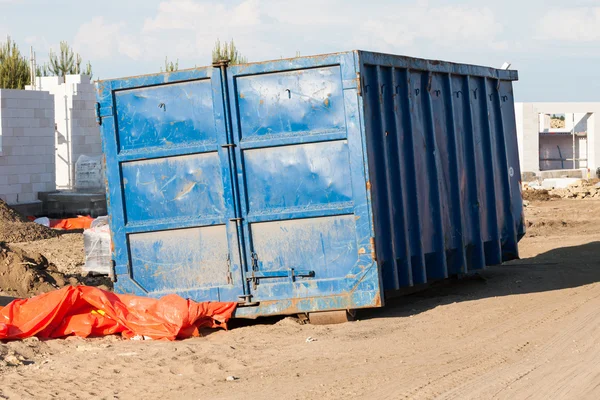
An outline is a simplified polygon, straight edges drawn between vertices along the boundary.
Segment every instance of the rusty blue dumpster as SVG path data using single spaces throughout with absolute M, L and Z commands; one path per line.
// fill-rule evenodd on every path
M 518 257 L 518 242 L 524 231 L 512 82 L 518 79 L 514 71 L 360 51 L 228 66 L 226 59 L 209 67 L 98 82 L 97 114 L 102 134 L 113 249 L 115 288 L 118 292 L 158 297 L 172 293 L 198 301 L 238 301 L 237 318 L 383 307 L 386 293 L 476 271 Z

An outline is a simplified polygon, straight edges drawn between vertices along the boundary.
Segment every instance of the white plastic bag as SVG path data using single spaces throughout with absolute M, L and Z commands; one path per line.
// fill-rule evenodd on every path
M 32 222 L 42 225 L 43 225 L 47 227 L 50 227 L 50 221 L 48 217 L 41 217 L 36 219 Z
M 107 217 L 99 217 L 93 221 L 90 228 L 85 230 L 83 234 L 84 238 L 85 260 L 85 264 L 82 269 L 84 272 L 111 275 L 111 242 L 110 231 Z

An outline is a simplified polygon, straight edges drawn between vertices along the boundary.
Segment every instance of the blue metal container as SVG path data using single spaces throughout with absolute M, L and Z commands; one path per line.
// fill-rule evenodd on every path
M 385 292 L 468 273 L 518 257 L 517 242 L 524 233 L 512 81 L 517 79 L 517 72 L 359 51 L 232 66 L 222 63 L 211 67 L 99 82 L 98 87 L 98 119 L 102 129 L 117 291 L 157 297 L 172 293 L 199 301 L 238 301 L 237 317 L 365 308 L 383 306 Z

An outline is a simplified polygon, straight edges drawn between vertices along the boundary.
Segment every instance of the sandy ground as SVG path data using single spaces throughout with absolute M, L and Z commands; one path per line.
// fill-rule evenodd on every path
M 85 258 L 83 238 L 83 233 L 77 231 L 72 232 L 61 232 L 60 236 L 53 238 L 29 242 L 10 243 L 28 252 L 41 253 L 51 262 L 57 267 L 59 271 L 65 274 L 76 274 L 81 273 L 81 267 L 85 262 Z
M 600 200 L 558 200 L 532 203 L 527 212 L 530 226 L 528 235 L 521 243 L 521 260 L 489 269 L 478 278 L 467 279 L 389 302 L 385 308 L 360 312 L 356 322 L 331 326 L 298 325 L 292 318 L 263 320 L 239 325 L 228 331 L 211 332 L 205 337 L 178 342 L 124 341 L 114 337 L 88 340 L 74 338 L 43 342 L 31 340 L 0 345 L 0 351 L 22 358 L 21 366 L 0 366 L 0 398 L 163 399 L 328 399 L 351 398 L 402 399 L 599 399 L 600 393 Z M 229 375 L 240 379 L 227 382 Z

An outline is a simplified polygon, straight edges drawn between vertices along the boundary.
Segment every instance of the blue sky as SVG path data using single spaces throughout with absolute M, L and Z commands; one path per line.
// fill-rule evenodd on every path
M 0 0 L 0 35 L 11 35 L 26 53 L 33 44 L 40 62 L 46 59 L 50 48 L 56 49 L 61 40 L 67 40 L 94 68 L 94 76 L 102 79 L 157 72 L 164 63 L 164 58 L 179 59 L 180 68 L 208 65 L 215 39 L 235 39 L 241 52 L 253 61 L 295 56 L 297 51 L 304 55 L 360 49 L 500 67 L 507 60 L 520 72 L 520 80 L 515 86 L 517 101 L 600 101 L 600 0 L 506 0 L 502 1 L 472 0 L 370 0 L 311 0 L 293 1 L 271 0 L 214 1 L 194 0 L 106 0 L 95 2 L 56 0 L 51 2 L 35 0 Z

